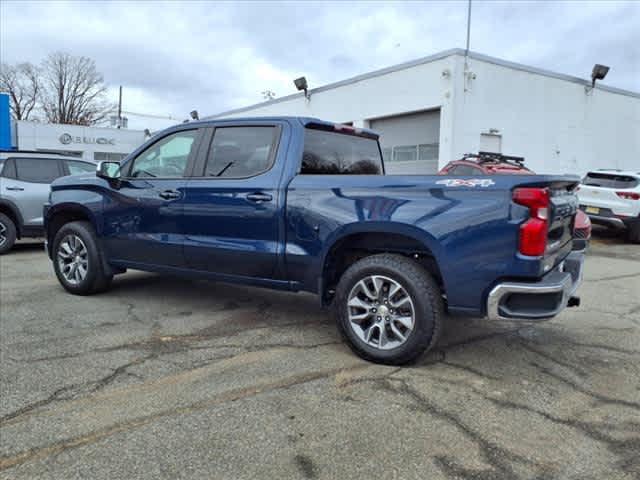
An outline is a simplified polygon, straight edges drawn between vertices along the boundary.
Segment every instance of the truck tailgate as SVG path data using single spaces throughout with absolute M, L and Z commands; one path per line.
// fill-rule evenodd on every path
M 527 183 L 527 187 L 547 188 L 549 192 L 547 243 L 543 257 L 543 271 L 549 271 L 565 258 L 571 252 L 575 218 L 578 207 L 578 201 L 576 190 L 579 183 L 578 177 L 568 177 L 564 176 L 545 182 Z

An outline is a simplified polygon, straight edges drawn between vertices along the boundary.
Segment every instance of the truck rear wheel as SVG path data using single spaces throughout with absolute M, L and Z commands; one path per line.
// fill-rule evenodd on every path
M 435 345 L 442 329 L 443 303 L 440 289 L 430 274 L 417 263 L 402 255 L 388 254 L 378 254 L 361 259 L 350 266 L 340 279 L 333 304 L 333 312 L 340 330 L 354 352 L 363 358 L 378 363 L 397 365 L 408 363 Z

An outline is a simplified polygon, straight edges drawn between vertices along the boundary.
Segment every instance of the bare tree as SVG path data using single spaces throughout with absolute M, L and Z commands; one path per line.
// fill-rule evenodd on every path
M 3 63 L 0 66 L 0 90 L 9 94 L 10 100 L 10 108 L 13 115 L 17 120 L 28 120 L 38 103 L 41 90 L 39 69 L 31 63 L 22 63 L 15 65 L 10 65 Z
M 109 112 L 113 111 L 114 107 L 106 101 L 106 87 L 102 75 L 97 71 L 94 60 L 83 56 L 76 57 L 64 52 L 57 52 L 49 55 L 42 63 L 43 81 L 42 108 L 48 121 L 54 123 L 86 125 L 93 125 L 105 119 Z

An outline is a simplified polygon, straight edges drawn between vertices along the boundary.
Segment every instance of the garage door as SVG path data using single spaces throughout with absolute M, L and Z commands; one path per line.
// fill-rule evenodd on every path
M 384 156 L 387 173 L 396 174 L 435 174 L 438 170 L 439 137 L 440 123 L 440 109 L 384 118 L 370 121 L 370 128 L 380 134 L 380 141 Z

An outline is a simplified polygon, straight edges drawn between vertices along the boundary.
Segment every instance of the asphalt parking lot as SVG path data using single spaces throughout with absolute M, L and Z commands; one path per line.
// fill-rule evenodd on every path
M 342 342 L 326 312 L 319 310 L 316 297 L 130 272 L 116 278 L 111 292 L 88 298 L 69 296 L 58 284 L 39 243 L 23 243 L 0 260 L 0 478 L 7 479 L 253 478 L 544 479 L 636 479 L 640 477 L 640 248 L 608 233 L 597 233 L 587 260 L 581 307 L 568 310 L 555 320 L 538 325 L 489 323 L 482 320 L 449 319 L 439 346 L 413 366 L 396 369 L 360 361 Z

